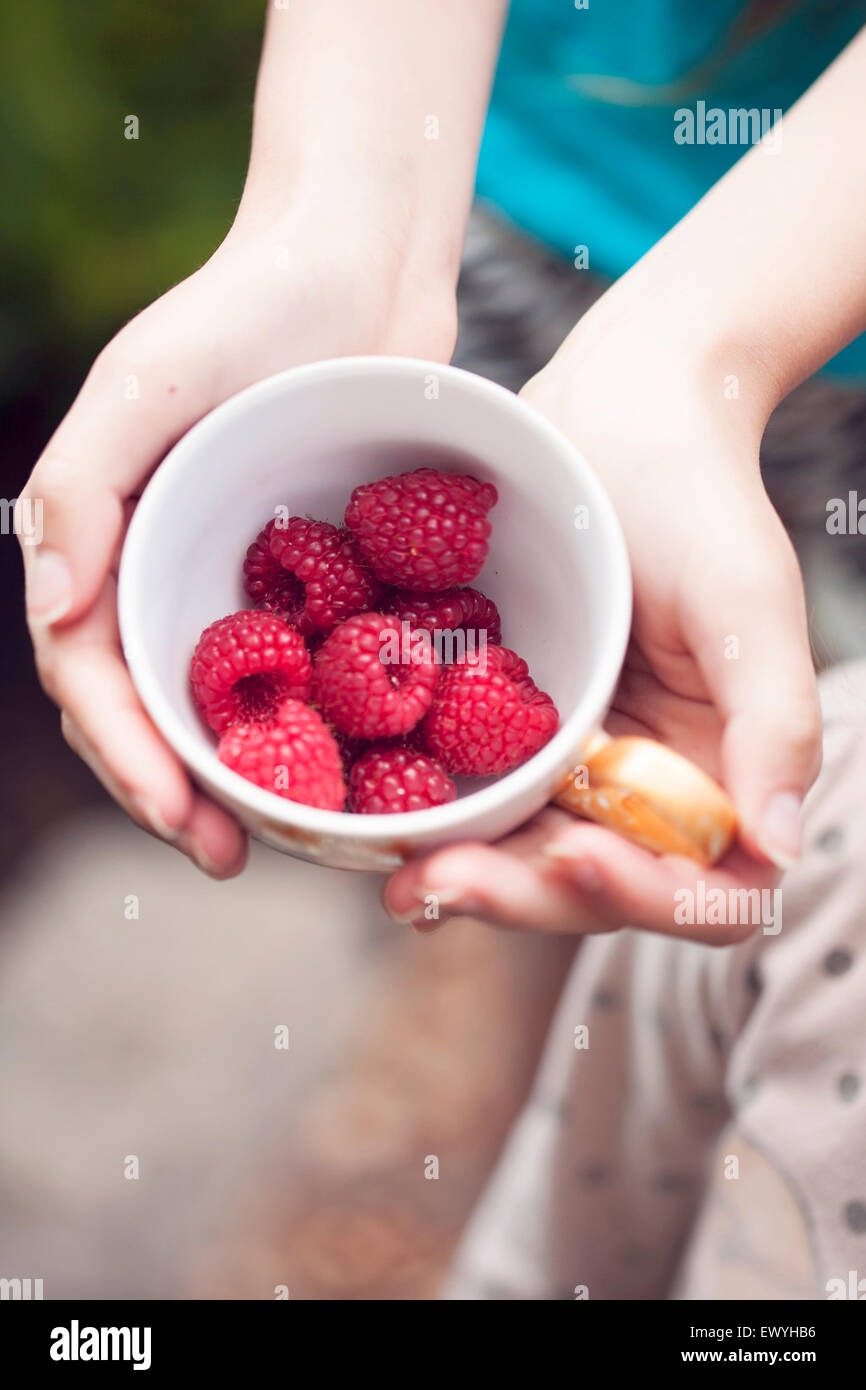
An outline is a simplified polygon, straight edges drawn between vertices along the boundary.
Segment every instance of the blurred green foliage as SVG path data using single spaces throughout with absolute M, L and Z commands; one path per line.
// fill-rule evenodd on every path
M 42 382 L 51 397 L 67 395 L 101 345 L 131 315 L 206 259 L 228 229 L 240 194 L 248 152 L 255 78 L 265 7 L 255 0 L 156 0 L 152 3 L 125 3 L 119 0 L 28 0 L 6 6 L 0 24 L 0 152 L 4 209 L 0 223 L 0 255 L 6 287 L 0 313 L 0 406 L 22 395 L 38 399 Z M 125 117 L 138 116 L 139 139 L 125 139 Z M 44 400 L 46 416 L 54 413 L 54 401 Z

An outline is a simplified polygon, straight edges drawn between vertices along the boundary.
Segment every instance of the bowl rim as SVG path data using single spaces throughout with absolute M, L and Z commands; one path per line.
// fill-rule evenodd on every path
M 464 369 L 424 359 L 382 355 L 341 357 L 291 367 L 240 390 L 205 415 L 178 440 L 154 471 L 134 511 L 123 546 L 118 577 L 118 619 L 123 652 L 135 689 L 154 725 L 194 777 L 262 820 L 332 839 L 350 839 L 371 844 L 397 840 L 405 842 L 462 831 L 508 804 L 554 783 L 585 738 L 603 719 L 625 655 L 631 625 L 632 591 L 630 565 L 621 525 L 608 494 L 583 455 L 551 421 L 506 388 Z M 530 425 L 542 444 L 559 455 L 590 505 L 594 527 L 603 526 L 609 558 L 613 616 L 601 654 L 577 703 L 562 721 L 554 737 L 533 757 L 494 782 L 441 806 L 418 811 L 371 815 L 324 810 L 288 800 L 251 783 L 218 761 L 216 744 L 209 745 L 204 725 L 201 738 L 192 733 L 161 688 L 136 620 L 146 585 L 148 551 L 160 517 L 177 477 L 218 434 L 229 417 L 320 379 L 357 378 L 358 372 L 403 377 L 434 374 L 462 390 L 468 390 Z

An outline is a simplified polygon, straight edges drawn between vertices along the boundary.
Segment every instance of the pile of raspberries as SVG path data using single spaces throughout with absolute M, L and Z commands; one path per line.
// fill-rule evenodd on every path
M 352 493 L 342 527 L 296 515 L 271 519 L 246 551 L 243 586 L 254 606 L 213 622 L 201 635 L 190 663 L 191 691 L 203 719 L 218 736 L 221 762 L 257 785 L 290 800 L 325 809 L 378 814 L 426 809 L 452 801 L 458 792 L 452 777 L 501 775 L 529 758 L 551 738 L 559 721 L 553 700 L 533 684 L 525 661 L 501 643 L 500 618 L 495 604 L 467 583 L 477 577 L 487 557 L 491 527 L 487 514 L 497 501 L 496 488 L 473 477 L 423 468 L 360 486 Z M 447 634 L 451 661 L 443 665 L 440 634 Z

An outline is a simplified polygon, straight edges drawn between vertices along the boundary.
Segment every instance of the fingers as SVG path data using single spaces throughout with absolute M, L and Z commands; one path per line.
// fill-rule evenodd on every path
M 188 821 L 176 844 L 178 849 L 193 860 L 200 869 L 211 877 L 222 880 L 237 876 L 246 865 L 248 850 L 248 836 L 228 813 L 205 797 L 196 792 Z
M 34 468 L 22 495 L 41 511 L 40 544 L 23 543 L 29 621 L 42 626 L 74 621 L 93 603 L 110 568 L 122 531 L 125 499 L 136 491 L 173 441 L 201 414 L 201 402 L 185 394 L 182 398 L 170 381 L 172 369 L 163 355 L 156 366 L 146 316 L 123 331 L 98 358 L 73 405 Z
M 39 519 L 38 536 L 22 537 L 28 618 L 39 674 L 46 691 L 62 709 L 64 736 L 137 823 L 181 849 L 207 872 L 221 878 L 240 871 L 246 855 L 246 837 L 230 816 L 194 791 L 183 768 L 153 727 L 136 694 L 122 658 L 116 623 L 115 586 L 111 575 L 134 496 L 167 449 L 212 404 L 206 371 L 198 370 L 193 379 L 178 367 L 163 345 L 176 342 L 185 320 L 182 313 L 174 335 L 164 317 L 164 307 L 154 306 L 116 337 L 96 361 L 77 398 L 34 470 L 23 494 Z
M 774 534 L 745 546 L 726 583 L 719 587 L 708 568 L 703 582 L 692 589 L 682 626 L 725 723 L 722 750 L 723 776 L 739 813 L 741 838 L 750 851 L 784 870 L 799 858 L 801 846 L 800 804 L 819 771 L 821 759 L 821 721 L 816 679 L 811 654 L 802 582 L 793 552 L 774 515 Z
M 418 931 L 430 931 L 455 916 L 469 915 L 494 924 L 519 929 L 584 934 L 631 926 L 711 944 L 726 945 L 746 937 L 758 926 L 775 932 L 779 908 L 773 891 L 779 874 L 735 850 L 720 867 L 711 870 L 676 856 L 657 857 L 598 826 L 577 821 L 564 814 L 546 812 L 533 823 L 533 832 L 512 837 L 497 847 L 466 845 L 446 849 L 401 868 L 385 888 L 385 906 L 398 921 L 411 923 Z
M 584 927 L 581 922 L 579 897 L 565 882 L 558 882 L 549 874 L 543 874 L 528 860 L 482 844 L 470 844 L 439 852 L 427 860 L 405 866 L 390 880 L 385 893 L 385 907 L 397 921 L 412 925 L 418 931 L 432 931 L 453 917 L 470 916 L 498 926 L 556 932 L 567 932 L 596 929 L 594 924 Z
M 122 659 L 117 632 L 113 580 L 109 582 L 89 613 L 74 625 L 33 629 L 37 665 L 46 690 L 61 707 L 64 736 L 121 806 L 141 825 L 191 856 L 204 871 L 220 878 L 239 872 L 245 860 L 246 837 L 231 817 L 194 791 L 183 768 L 161 738 L 140 703 Z
M 775 930 L 779 901 L 773 896 L 779 877 L 778 871 L 752 858 L 740 847 L 733 849 L 720 864 L 711 868 L 679 855 L 655 855 L 602 827 L 575 820 L 560 830 L 545 846 L 544 855 L 555 864 L 565 880 L 576 885 L 587 908 L 613 926 L 632 926 L 708 944 L 727 945 L 746 938 L 759 925 Z

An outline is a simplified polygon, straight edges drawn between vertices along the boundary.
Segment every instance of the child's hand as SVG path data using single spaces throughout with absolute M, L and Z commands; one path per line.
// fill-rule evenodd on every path
M 741 826 L 741 841 L 718 869 L 707 870 L 675 856 L 656 857 L 600 827 L 551 809 L 497 847 L 465 846 L 443 851 L 401 870 L 388 885 L 386 903 L 395 914 L 423 918 L 425 898 L 433 893 L 450 916 L 465 913 L 509 926 L 563 931 L 603 930 L 628 923 L 724 943 L 747 933 L 745 929 L 675 926 L 673 893 L 703 878 L 708 888 L 771 887 L 784 869 L 800 852 L 799 806 L 820 765 L 820 719 L 799 570 L 790 543 L 763 490 L 758 467 L 758 448 L 772 393 L 754 364 L 665 340 L 664 317 L 654 315 L 652 333 L 642 334 L 638 315 L 622 318 L 614 302 L 592 313 L 523 393 L 528 401 L 555 421 L 586 455 L 612 496 L 625 531 L 634 574 L 635 606 L 632 639 L 607 726 L 610 732 L 648 734 L 687 755 L 724 783 L 734 799 Z
M 148 477 L 172 444 L 202 415 L 248 384 L 298 363 L 344 354 L 394 352 L 447 359 L 453 343 L 453 307 L 413 284 L 410 317 L 402 301 L 405 288 L 389 236 L 345 234 L 341 220 L 332 215 L 310 232 L 276 225 L 232 234 L 207 264 L 132 321 L 99 355 L 78 397 L 34 469 L 25 494 L 44 503 L 44 541 L 38 548 L 24 546 L 28 613 L 38 669 L 45 689 L 61 708 L 64 736 L 137 823 L 175 843 L 205 870 L 223 878 L 239 871 L 245 859 L 245 836 L 230 816 L 193 789 L 182 766 L 155 730 L 138 699 L 122 658 L 116 621 L 115 580 L 119 552 L 128 520 Z
M 551 811 L 500 848 L 462 847 L 406 867 L 393 878 L 385 900 L 397 914 L 416 915 L 427 891 L 454 913 L 471 898 L 469 913 L 514 925 L 578 932 L 631 923 L 719 942 L 731 938 L 730 927 L 679 928 L 673 920 L 673 893 L 704 878 L 708 889 L 770 885 L 767 859 L 784 868 L 800 851 L 798 805 L 820 768 L 820 722 L 800 577 L 791 546 L 760 485 L 758 454 L 763 429 L 775 404 L 866 327 L 866 273 L 863 244 L 866 144 L 855 136 L 866 68 L 866 28 L 784 118 L 784 153 L 777 158 L 757 145 L 639 262 L 602 297 L 526 391 L 526 398 L 554 420 L 582 449 L 607 485 L 626 531 L 634 573 L 636 604 L 632 644 L 609 722 L 610 730 L 647 729 L 724 779 L 740 817 L 743 838 L 721 868 L 708 872 L 684 860 L 654 857 L 603 829 Z M 822 253 L 811 261 L 804 293 L 803 236 Z

